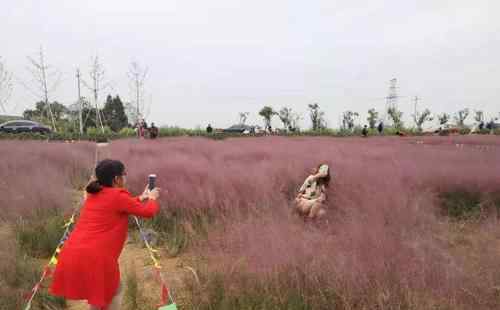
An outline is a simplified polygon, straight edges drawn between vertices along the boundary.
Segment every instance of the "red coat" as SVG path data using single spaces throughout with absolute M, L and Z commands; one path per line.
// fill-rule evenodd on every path
M 74 230 L 64 245 L 59 257 L 50 291 L 54 295 L 76 300 L 87 300 L 89 304 L 98 307 L 105 307 L 110 303 L 118 288 L 120 280 L 120 274 L 118 260 L 127 238 L 128 228 L 128 215 L 136 215 L 142 217 L 152 217 L 159 211 L 159 206 L 156 201 L 151 200 L 143 205 L 137 198 L 133 198 L 129 192 L 123 189 L 105 187 L 101 192 L 88 196 Z

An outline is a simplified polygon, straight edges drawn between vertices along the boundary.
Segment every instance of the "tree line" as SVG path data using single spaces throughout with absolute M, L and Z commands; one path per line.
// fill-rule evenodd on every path
M 440 128 L 452 126 L 460 128 L 467 128 L 466 121 L 472 115 L 475 125 L 481 129 L 491 127 L 492 124 L 500 118 L 497 117 L 486 120 L 483 110 L 477 110 L 473 113 L 467 108 L 461 109 L 454 114 L 444 113 L 433 115 L 429 109 L 425 109 L 422 111 L 416 111 L 412 114 L 413 126 L 405 126 L 403 119 L 403 112 L 394 106 L 387 108 L 386 112 L 388 121 L 395 130 L 400 131 L 406 128 L 416 129 L 417 132 L 423 132 L 425 124 L 432 121 L 437 120 Z M 298 113 L 294 113 L 290 107 L 284 107 L 277 111 L 269 106 L 264 106 L 258 113 L 263 119 L 265 128 L 271 128 L 271 123 L 274 116 L 278 117 L 282 124 L 284 130 L 291 131 L 299 130 L 298 122 L 303 118 Z M 308 111 L 311 124 L 311 130 L 316 131 L 320 131 L 328 128 L 325 118 L 325 113 L 320 108 L 318 103 L 308 104 Z M 349 110 L 343 112 L 341 116 L 340 129 L 343 130 L 351 131 L 355 128 L 360 116 L 358 112 Z M 384 123 L 384 119 L 374 107 L 367 111 L 366 126 L 371 129 L 375 129 L 379 123 Z M 243 125 L 248 117 L 248 112 L 240 113 L 240 122 Z M 241 115 L 246 115 L 243 119 Z M 450 123 L 454 120 L 454 125 Z
M 17 79 L 17 83 L 35 98 L 35 108 L 26 110 L 22 113 L 24 118 L 35 120 L 51 125 L 52 129 L 56 132 L 60 130 L 85 132 L 89 128 L 99 128 L 102 132 L 106 130 L 117 131 L 137 122 L 148 113 L 149 107 L 147 103 L 145 91 L 145 84 L 148 74 L 148 69 L 139 65 L 136 61 L 131 62 L 128 73 L 130 94 L 133 94 L 128 102 L 123 102 L 119 96 L 112 97 L 109 93 L 113 90 L 113 83 L 107 79 L 105 68 L 97 55 L 91 58 L 90 65 L 86 74 L 81 74 L 78 68 L 76 74 L 78 86 L 78 94 L 74 103 L 65 105 L 54 99 L 63 74 L 48 62 L 42 47 L 35 57 L 27 56 L 29 80 Z M 0 57 L 0 111 L 5 114 L 14 89 L 14 74 L 8 70 L 3 60 Z M 82 88 L 87 91 L 88 96 L 84 96 L 80 93 Z M 108 94 L 104 103 L 101 97 Z

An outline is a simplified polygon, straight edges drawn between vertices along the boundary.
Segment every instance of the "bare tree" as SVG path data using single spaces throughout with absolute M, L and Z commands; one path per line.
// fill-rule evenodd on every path
M 8 71 L 5 65 L 2 61 L 1 56 L 0 58 L 0 109 L 5 113 L 6 111 L 6 107 L 10 98 L 12 94 L 13 88 L 13 84 L 12 73 Z
M 454 117 L 458 127 L 464 127 L 465 125 L 465 121 L 467 118 L 469 114 L 469 110 L 468 108 L 464 108 L 466 109 L 459 110 Z
M 345 111 L 342 115 L 342 128 L 351 130 L 353 129 L 355 125 L 355 121 L 359 116 L 360 115 L 356 112 L 350 111 Z
M 403 128 L 403 124 L 404 125 L 402 120 L 403 112 L 402 112 L 396 107 L 389 107 L 387 111 L 387 113 L 392 121 L 395 128 L 395 129 L 400 130 Z
M 247 119 L 249 115 L 249 112 L 240 112 L 239 115 L 239 124 L 244 125 L 246 124 Z
M 312 125 L 312 130 L 314 131 L 324 129 L 326 128 L 326 122 L 324 118 L 324 112 L 320 110 L 319 104 L 315 103 L 313 104 L 308 104 L 309 114 Z
M 82 79 L 82 84 L 92 92 L 94 101 L 93 105 L 96 111 L 96 126 L 100 126 L 103 133 L 104 133 L 104 124 L 103 117 L 100 110 L 99 105 L 99 98 L 101 93 L 112 88 L 111 83 L 105 79 L 105 71 L 103 65 L 100 63 L 98 55 L 91 58 L 91 63 L 89 73 L 90 79 L 90 83 Z
M 298 131 L 300 127 L 300 121 L 304 118 L 298 113 L 292 113 L 290 120 L 291 120 L 291 124 L 292 128 L 294 131 Z
M 146 108 L 145 97 L 145 81 L 147 77 L 148 73 L 148 67 L 141 67 L 139 63 L 133 61 L 130 65 L 128 74 L 130 87 L 130 90 L 134 99 L 130 101 L 132 105 L 128 109 L 132 108 L 135 110 L 131 111 L 129 109 L 129 113 L 132 117 L 133 121 L 138 122 L 141 115 L 145 115 L 144 114 Z
M 443 113 L 439 115 L 438 114 L 437 118 L 441 126 L 443 126 L 447 124 L 450 119 L 450 115 L 446 113 Z
M 30 65 L 26 68 L 30 73 L 32 78 L 31 83 L 34 86 L 29 86 L 23 82 L 23 86 L 33 95 L 39 100 L 44 103 L 45 116 L 51 120 L 53 130 L 57 132 L 56 124 L 54 115 L 49 98 L 51 95 L 57 88 L 61 80 L 62 75 L 60 71 L 50 65 L 47 65 L 42 46 L 40 49 L 37 59 L 27 56 Z
M 481 110 L 476 110 L 474 113 L 474 120 L 478 123 L 484 122 L 485 117 L 484 116 L 484 112 Z
M 277 114 L 278 113 L 274 111 L 272 107 L 268 106 L 264 106 L 259 112 L 259 115 L 263 117 L 265 125 L 266 130 L 269 130 L 271 127 L 271 121 L 273 116 Z
M 293 114 L 292 109 L 287 107 L 283 107 L 278 113 L 278 115 L 283 124 L 285 130 L 287 130 L 291 128 Z
M 431 117 L 431 112 L 429 109 L 426 109 L 422 112 L 418 112 L 417 110 L 413 116 L 413 118 L 419 132 L 421 132 L 423 128 L 424 123 L 428 121 L 432 121 L 433 119 L 432 115 Z
M 369 110 L 368 111 L 368 115 L 367 120 L 371 129 L 375 129 L 376 123 L 377 122 L 379 113 L 373 108 Z

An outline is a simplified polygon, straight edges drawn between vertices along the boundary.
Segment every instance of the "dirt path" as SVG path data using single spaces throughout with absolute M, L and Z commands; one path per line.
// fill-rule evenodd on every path
M 135 270 L 138 280 L 139 286 L 141 286 L 145 297 L 149 300 L 151 300 L 156 304 L 160 302 L 160 287 L 154 276 L 153 270 L 151 266 L 151 260 L 149 256 L 148 251 L 139 244 L 140 243 L 128 243 L 125 247 L 120 258 L 121 275 L 124 286 L 127 276 L 130 272 Z M 182 298 L 184 285 L 186 277 L 193 277 L 190 271 L 182 267 L 182 258 L 166 258 L 164 254 L 160 261 L 162 268 L 162 274 L 169 289 L 173 292 L 174 298 L 177 304 L 181 309 L 184 303 Z M 72 310 L 88 310 L 88 304 L 84 301 L 68 301 L 68 305 L 67 309 Z

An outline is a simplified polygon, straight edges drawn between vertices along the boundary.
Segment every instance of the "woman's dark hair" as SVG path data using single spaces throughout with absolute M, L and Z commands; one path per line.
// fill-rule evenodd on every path
M 330 173 L 330 169 L 328 168 L 327 176 L 321 178 L 317 181 L 319 185 L 325 185 L 323 186 L 328 187 L 331 179 Z M 320 164 L 317 168 L 317 171 L 321 170 L 319 169 L 325 164 Z
M 113 187 L 113 181 L 116 176 L 122 176 L 125 171 L 125 167 L 123 163 L 117 160 L 105 159 L 98 163 L 95 169 L 95 174 L 96 180 L 89 183 L 86 188 L 87 193 L 93 194 L 97 193 L 101 191 L 103 187 Z

